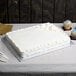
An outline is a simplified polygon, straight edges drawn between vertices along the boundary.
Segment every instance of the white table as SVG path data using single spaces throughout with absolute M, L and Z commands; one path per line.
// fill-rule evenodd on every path
M 10 51 L 2 41 L 0 40 L 0 51 L 4 52 L 8 57 L 10 59 L 6 62 L 8 63 L 0 63 L 0 72 L 76 72 L 76 41 L 74 40 L 71 41 L 71 46 L 66 48 L 51 52 L 47 54 L 33 58 L 26 60 L 23 62 L 19 62 L 16 58 Z M 21 29 L 22 28 L 32 26 L 37 24 L 13 24 L 13 30 Z M 62 23 L 56 23 L 54 24 L 60 27 L 62 26 Z M 73 23 L 73 27 L 75 27 L 76 25 L 75 23 Z M 3 37 L 1 35 L 0 39 Z

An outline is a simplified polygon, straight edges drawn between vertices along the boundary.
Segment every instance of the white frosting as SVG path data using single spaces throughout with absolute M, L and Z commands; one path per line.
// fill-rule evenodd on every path
M 37 55 L 41 52 L 45 53 L 50 52 L 46 50 L 54 48 L 57 49 L 56 47 L 61 46 L 63 47 L 63 45 L 68 44 L 69 46 L 70 42 L 70 38 L 63 32 L 63 30 L 50 23 L 43 23 L 45 24 L 41 24 L 39 25 L 26 28 L 11 32 L 7 33 L 6 35 L 15 45 L 23 55 L 23 57 L 27 58 L 25 57 L 29 56 L 33 56 L 35 53 Z M 51 49 L 50 51 L 52 51 Z
M 69 24 L 71 27 L 72 23 L 70 20 L 66 20 L 65 22 L 64 20 L 64 26 L 65 26 Z

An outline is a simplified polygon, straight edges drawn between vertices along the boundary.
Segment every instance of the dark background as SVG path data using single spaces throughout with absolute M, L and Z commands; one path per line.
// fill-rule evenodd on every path
M 76 0 L 0 0 L 0 22 L 5 23 L 37 23 L 50 22 L 54 22 L 54 23 L 58 22 L 62 22 L 67 19 L 69 19 L 73 22 L 76 22 Z

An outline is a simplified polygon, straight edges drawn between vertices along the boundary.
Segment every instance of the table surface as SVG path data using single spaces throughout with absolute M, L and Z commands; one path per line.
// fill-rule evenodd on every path
M 3 72 L 22 72 L 26 71 L 29 72 L 27 71 L 39 72 L 43 71 L 48 72 L 62 72 L 66 71 L 67 72 L 72 71 L 70 72 L 74 71 L 72 72 L 76 71 L 76 42 L 75 40 L 71 40 L 71 46 L 66 48 L 54 51 L 47 54 L 42 55 L 37 57 L 32 58 L 21 62 L 19 62 L 16 58 L 10 51 L 6 46 L 1 40 L 2 36 L 0 36 L 0 51 L 4 52 L 8 57 L 9 58 L 7 62 L 5 63 L 0 63 L 0 71 Z M 13 24 L 13 29 L 11 30 L 15 30 L 27 27 L 29 27 L 37 24 Z M 61 23 L 55 23 L 56 26 L 60 27 L 64 24 Z M 76 23 L 72 23 L 74 24 L 71 26 L 75 27 L 76 25 Z M 11 71 L 10 69 L 11 67 Z

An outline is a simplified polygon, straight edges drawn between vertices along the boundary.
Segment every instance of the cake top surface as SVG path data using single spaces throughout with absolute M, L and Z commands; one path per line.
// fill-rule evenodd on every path
M 55 44 L 59 43 L 63 43 L 71 39 L 63 32 L 63 30 L 54 25 L 50 23 L 44 23 L 39 25 L 38 25 L 26 28 L 14 31 L 7 33 L 6 36 L 13 42 L 15 46 L 19 48 L 21 52 L 25 52 L 26 49 L 26 52 L 30 50 L 38 50 L 36 49 L 44 47 L 48 45 L 50 46 L 53 46 L 53 43 L 55 47 Z

